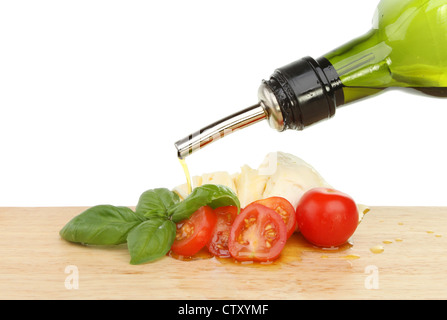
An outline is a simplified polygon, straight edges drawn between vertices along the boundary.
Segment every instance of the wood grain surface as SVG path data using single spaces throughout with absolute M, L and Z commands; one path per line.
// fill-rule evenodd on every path
M 285 248 L 280 259 L 268 265 L 252 264 L 238 264 L 228 260 L 216 258 L 182 261 L 167 256 L 155 262 L 136 266 L 129 264 L 129 256 L 126 245 L 111 247 L 87 247 L 66 242 L 60 238 L 58 232 L 71 218 L 87 209 L 79 207 L 45 208 L 0 208 L 0 299 L 266 299 L 447 299 L 447 208 L 431 207 L 372 207 L 359 226 L 350 243 L 336 250 L 325 250 L 312 247 L 298 234 L 294 235 Z M 383 247 L 383 253 L 374 253 L 369 249 L 378 245 Z

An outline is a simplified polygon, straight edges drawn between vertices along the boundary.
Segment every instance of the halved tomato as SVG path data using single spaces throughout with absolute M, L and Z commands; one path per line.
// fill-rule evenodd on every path
M 271 197 L 256 201 L 255 202 L 270 208 L 276 211 L 281 217 L 286 225 L 287 229 L 287 239 L 293 234 L 296 229 L 296 216 L 295 209 L 291 203 L 287 199 L 280 197 Z
M 190 218 L 180 222 L 177 225 L 176 237 L 171 247 L 171 249 L 175 254 L 183 256 L 192 256 L 201 250 L 209 241 L 217 222 L 217 217 L 212 208 L 208 206 L 203 206 L 193 213 Z
M 231 227 L 234 221 L 237 216 L 238 211 L 237 207 L 233 206 L 227 206 L 214 209 L 214 211 L 217 216 L 217 223 L 210 240 L 207 245 L 209 251 L 214 255 L 223 258 L 231 257 L 230 256 L 228 245 L 228 240 L 230 235 Z
M 275 260 L 280 254 L 287 240 L 287 228 L 281 217 L 272 209 L 257 203 L 252 203 L 245 208 L 236 218 L 231 229 L 229 241 L 229 251 L 232 257 L 240 261 L 254 261 L 263 262 Z

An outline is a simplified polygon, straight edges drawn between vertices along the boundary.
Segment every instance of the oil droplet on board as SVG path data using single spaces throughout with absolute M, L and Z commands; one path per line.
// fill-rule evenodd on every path
M 394 242 L 391 240 L 383 240 L 382 242 L 385 244 L 390 244 Z
M 439 237 L 438 238 L 443 236 L 440 234 L 436 234 L 435 237 Z
M 397 242 L 401 242 L 404 240 L 401 238 L 396 238 L 395 241 Z
M 373 253 L 378 254 L 383 252 L 384 251 L 384 247 L 380 245 L 377 245 L 372 247 L 371 246 L 370 251 Z
M 433 232 L 435 231 L 430 230 L 425 231 L 429 234 L 435 233 Z
M 358 255 L 352 254 L 348 254 L 350 255 L 346 255 L 341 258 L 343 258 L 349 260 L 355 260 L 360 258 L 360 256 Z

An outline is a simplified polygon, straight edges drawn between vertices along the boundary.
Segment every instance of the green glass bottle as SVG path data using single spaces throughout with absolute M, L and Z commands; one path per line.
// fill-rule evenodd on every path
M 441 0 L 408 0 L 404 1 L 384 0 L 379 3 L 373 19 L 373 28 L 366 34 L 325 55 L 337 72 L 343 85 L 345 104 L 388 87 L 412 87 L 429 94 L 443 96 L 447 96 L 447 1 Z
M 409 88 L 434 96 L 447 97 L 447 0 L 382 0 L 378 5 L 374 16 L 372 29 L 365 34 L 316 59 L 305 57 L 276 70 L 269 80 L 264 80 L 259 89 L 259 101 L 256 105 L 216 122 L 177 142 L 178 155 L 182 158 L 222 136 L 266 118 L 271 127 L 279 131 L 289 129 L 302 130 L 308 126 L 333 116 L 338 107 L 377 93 L 391 87 Z

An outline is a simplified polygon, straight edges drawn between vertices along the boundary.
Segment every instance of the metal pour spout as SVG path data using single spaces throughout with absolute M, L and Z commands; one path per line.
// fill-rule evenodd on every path
M 191 134 L 175 143 L 178 153 L 178 157 L 182 159 L 211 143 L 238 130 L 246 127 L 265 119 L 269 121 L 270 126 L 282 132 L 284 126 L 281 111 L 274 95 L 269 88 L 263 83 L 260 87 L 258 92 L 259 100 L 257 104 L 226 117 L 207 126 L 194 133 Z

